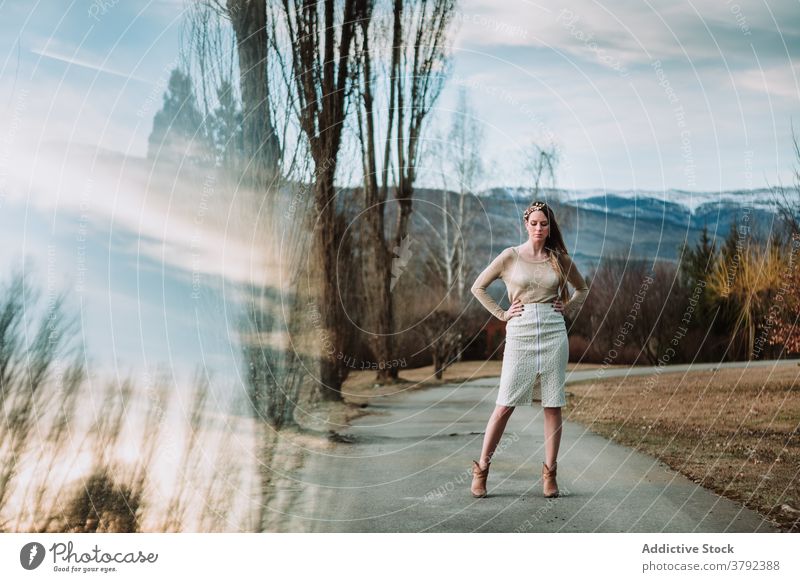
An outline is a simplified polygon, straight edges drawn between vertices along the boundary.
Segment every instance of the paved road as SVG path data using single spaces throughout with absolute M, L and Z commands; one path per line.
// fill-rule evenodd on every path
M 763 532 L 778 531 L 760 515 L 699 486 L 652 457 L 614 443 L 588 431 L 579 424 L 565 422 L 559 459 L 559 486 L 566 495 L 551 501 L 542 498 L 540 476 L 543 457 L 543 418 L 540 406 L 516 408 L 490 468 L 487 499 L 475 499 L 470 496 L 471 460 L 479 454 L 483 433 L 496 394 L 497 378 L 484 378 L 460 385 L 452 384 L 385 398 L 369 406 L 375 414 L 358 419 L 347 432 L 355 442 L 336 444 L 327 455 L 311 454 L 299 474 L 299 495 L 285 521 L 283 531 L 354 532 Z M 568 383 L 591 378 L 596 371 L 571 373 Z M 680 371 L 684 366 L 673 366 L 663 371 Z M 613 374 L 624 375 L 627 370 L 614 370 Z

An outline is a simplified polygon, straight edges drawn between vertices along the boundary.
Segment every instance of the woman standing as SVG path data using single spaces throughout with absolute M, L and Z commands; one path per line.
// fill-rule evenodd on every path
M 507 322 L 506 335 L 499 390 L 494 411 L 488 421 L 480 461 L 473 461 L 473 477 L 471 489 L 473 497 L 485 497 L 490 462 L 515 405 L 534 405 L 534 387 L 541 388 L 541 402 L 544 412 L 545 458 L 542 469 L 544 497 L 557 497 L 559 493 L 556 481 L 557 459 L 562 427 L 561 407 L 566 404 L 564 387 L 566 367 L 568 360 L 568 342 L 564 315 L 573 316 L 580 308 L 588 292 L 588 287 L 568 254 L 552 209 L 545 202 L 534 202 L 522 214 L 530 240 L 518 247 L 507 247 L 477 278 L 471 289 L 474 296 L 497 318 Z M 502 309 L 486 291 L 487 286 L 498 277 L 505 282 L 511 303 L 507 311 Z M 569 299 L 566 282 L 575 287 L 575 293 Z

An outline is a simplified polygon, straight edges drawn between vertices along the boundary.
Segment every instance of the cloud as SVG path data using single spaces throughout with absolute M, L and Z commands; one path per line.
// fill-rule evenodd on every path
M 737 85 L 755 92 L 767 93 L 776 98 L 790 100 L 795 106 L 800 100 L 800 88 L 798 84 L 798 75 L 800 68 L 794 65 L 788 67 L 776 66 L 764 69 L 751 69 L 737 74 L 735 79 Z
M 598 49 L 627 65 L 646 64 L 655 59 L 682 59 L 686 65 L 714 61 L 714 66 L 719 66 L 724 56 L 730 65 L 739 66 L 740 58 L 752 61 L 753 45 L 762 59 L 783 58 L 800 50 L 800 20 L 796 15 L 796 7 L 788 3 L 770 7 L 760 2 L 710 0 L 682 3 L 660 0 L 644 3 L 637 0 L 616 0 L 612 3 L 594 3 L 583 0 L 565 0 L 553 8 L 529 2 L 489 2 L 485 0 L 466 1 L 458 18 L 459 30 L 455 44 L 457 49 L 493 52 L 499 47 L 546 47 L 557 53 L 569 54 L 579 59 L 591 60 Z
M 620 0 L 604 4 L 585 0 L 565 0 L 557 5 L 522 1 L 465 0 L 454 42 L 454 82 L 446 91 L 449 100 L 458 82 L 469 88 L 478 119 L 486 129 L 486 156 L 511 161 L 522 143 L 554 134 L 572 167 L 561 173 L 566 185 L 593 187 L 599 184 L 711 190 L 742 187 L 741 161 L 744 149 L 755 149 L 753 175 L 773 181 L 777 162 L 766 153 L 789 150 L 788 127 L 798 99 L 796 62 L 800 62 L 800 23 L 794 2 L 767 5 L 760 0 L 694 0 L 688 2 Z M 702 159 L 695 186 L 682 179 L 685 165 L 681 152 L 681 130 L 690 129 L 694 159 Z M 514 163 L 492 165 L 496 170 L 490 181 L 506 183 L 520 175 Z M 673 108 L 682 106 L 688 126 L 682 128 Z M 779 174 L 790 175 L 790 168 L 781 160 Z M 679 99 L 671 102 L 664 85 Z

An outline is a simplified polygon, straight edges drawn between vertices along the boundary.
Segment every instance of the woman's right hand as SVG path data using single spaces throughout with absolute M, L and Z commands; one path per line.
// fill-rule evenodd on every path
M 508 310 L 505 311 L 506 322 L 515 317 L 521 316 L 524 309 L 523 304 L 520 299 L 516 299 L 511 305 Z

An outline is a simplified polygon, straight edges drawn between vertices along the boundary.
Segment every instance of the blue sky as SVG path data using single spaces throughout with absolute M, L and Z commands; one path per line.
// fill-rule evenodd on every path
M 468 88 L 478 122 L 485 128 L 486 186 L 524 184 L 520 153 L 528 143 L 554 141 L 563 153 L 558 185 L 567 188 L 725 190 L 791 181 L 790 121 L 800 124 L 799 54 L 800 50 L 800 4 L 795 0 L 775 2 L 712 0 L 684 2 L 618 0 L 601 3 L 576 0 L 554 3 L 470 0 L 462 2 L 453 43 L 453 75 L 435 111 L 439 124 L 446 124 L 459 84 Z M 97 145 L 134 155 L 144 155 L 153 112 L 158 108 L 168 71 L 177 61 L 185 6 L 183 0 L 138 2 L 40 0 L 0 3 L 0 98 L 7 113 L 0 129 L 18 145 L 28 141 L 34 148 L 49 140 Z

